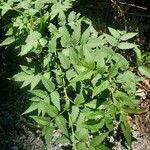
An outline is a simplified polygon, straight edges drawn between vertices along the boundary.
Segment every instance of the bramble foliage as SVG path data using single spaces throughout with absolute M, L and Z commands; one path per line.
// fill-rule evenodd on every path
M 23 113 L 26 114 L 30 113 L 32 118 L 42 127 L 42 132 L 48 144 L 51 140 L 53 131 L 56 125 L 61 131 L 61 135 L 56 142 L 61 143 L 70 143 L 75 150 L 81 149 L 83 150 L 89 148 L 90 150 L 109 149 L 106 144 L 109 136 L 114 134 L 118 127 L 121 127 L 121 130 L 129 146 L 131 146 L 131 135 L 130 128 L 127 122 L 127 114 L 140 111 L 136 109 L 137 101 L 135 96 L 136 88 L 136 83 L 141 79 L 129 70 L 129 62 L 118 52 L 124 50 L 135 50 L 136 54 L 139 49 L 135 44 L 127 42 L 137 34 L 135 33 L 128 33 L 110 28 L 108 27 L 110 34 L 106 34 L 98 35 L 97 31 L 94 29 L 90 20 L 71 10 L 74 0 L 8 0 L 0 2 L 1 17 L 5 17 L 9 14 L 14 13 L 15 15 L 11 17 L 9 25 L 6 28 L 6 39 L 0 45 L 7 47 L 12 44 L 20 57 L 27 58 L 23 65 L 20 65 L 21 71 L 13 77 L 14 80 L 23 83 L 21 87 L 30 86 L 30 93 L 32 94 L 30 107 Z M 141 65 L 140 55 L 138 58 L 139 70 L 149 76 L 149 71 L 145 71 Z M 32 115 L 32 111 L 37 111 L 37 115 Z

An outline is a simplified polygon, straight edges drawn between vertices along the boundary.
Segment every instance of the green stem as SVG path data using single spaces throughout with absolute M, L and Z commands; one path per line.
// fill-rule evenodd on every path
M 73 124 L 70 113 L 68 110 L 68 115 L 71 128 L 72 134 L 73 150 L 77 150 L 75 139 L 75 135 L 73 127 Z M 70 103 L 67 93 L 66 88 L 64 88 L 65 97 L 66 99 L 66 104 L 69 100 L 69 104 Z
M 111 87 L 110 92 L 111 90 L 112 100 L 115 106 L 116 105 L 117 107 L 117 101 L 115 97 L 114 96 L 114 92 L 112 88 Z
M 70 113 L 68 111 L 69 120 L 71 127 L 72 135 L 73 149 L 73 150 L 77 150 L 75 139 L 75 135 L 73 127 L 73 125 Z

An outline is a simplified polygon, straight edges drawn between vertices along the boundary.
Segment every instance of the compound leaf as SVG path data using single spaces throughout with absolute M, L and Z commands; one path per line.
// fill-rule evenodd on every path
M 119 42 L 118 48 L 123 50 L 127 49 L 131 49 L 135 47 L 137 45 L 127 42 L 121 42 L 120 44 Z
M 55 107 L 60 111 L 60 96 L 58 92 L 57 91 L 53 91 L 51 94 L 51 100 Z
M 55 120 L 56 123 L 59 128 L 62 132 L 62 133 L 68 137 L 69 135 L 66 125 L 66 121 L 64 117 L 61 115 L 60 115 L 56 117 Z
M 82 93 L 81 93 L 77 95 L 74 101 L 75 104 L 78 105 L 79 105 L 85 102 L 85 100 Z
M 64 69 L 68 69 L 70 66 L 70 62 L 68 57 L 62 53 L 59 53 L 59 58 L 61 65 Z
M 137 33 L 127 33 L 123 35 L 120 39 L 120 40 L 125 41 L 130 39 L 137 35 Z
M 87 150 L 86 143 L 82 142 L 79 142 L 77 145 L 77 149 L 80 150 L 78 149 L 83 150 Z
M 150 69 L 148 67 L 144 66 L 140 66 L 138 69 L 140 72 L 142 74 L 149 78 L 150 78 Z
M 47 97 L 48 93 L 46 91 L 40 90 L 32 90 L 31 93 L 36 96 L 42 98 L 43 98 Z
M 49 124 L 50 120 L 48 117 L 34 116 L 30 116 L 31 118 L 35 120 L 38 124 L 45 126 Z
M 103 133 L 97 136 L 93 139 L 92 138 L 91 145 L 91 146 L 95 147 L 99 145 L 104 141 L 108 134 L 109 133 Z
M 13 37 L 10 37 L 6 38 L 1 44 L 0 42 L 0 46 L 5 46 L 9 45 L 14 42 L 15 42 L 15 38 Z
M 116 37 L 114 38 L 119 39 L 120 37 L 120 35 L 118 31 L 110 27 L 108 27 L 109 31 L 113 37 Z
M 72 106 L 72 110 L 71 115 L 72 123 L 75 123 L 79 114 L 79 108 L 76 106 Z
M 46 78 L 47 77 L 42 76 L 41 80 L 42 78 L 42 82 L 45 88 L 50 92 L 54 91 L 55 89 L 55 85 L 51 80 Z
M 23 115 L 31 112 L 39 108 L 38 107 L 39 102 L 33 102 L 30 106 L 23 114 Z
M 93 97 L 104 91 L 104 90 L 108 88 L 109 84 L 109 82 L 108 81 L 104 81 L 98 86 L 97 86 L 93 89 L 93 93 L 92 97 Z
M 32 90 L 37 86 L 41 79 L 40 74 L 38 74 L 34 76 L 32 81 L 31 82 L 31 90 Z

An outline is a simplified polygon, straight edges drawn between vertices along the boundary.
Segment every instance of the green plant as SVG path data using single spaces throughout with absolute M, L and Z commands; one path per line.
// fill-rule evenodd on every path
M 143 75 L 144 75 L 149 78 L 150 78 L 150 70 L 147 66 L 147 65 L 145 64 L 150 62 L 150 57 L 149 52 L 144 52 L 146 53 L 142 54 L 140 49 L 137 47 L 135 47 L 134 50 L 136 55 L 136 59 L 139 72 Z
M 9 0 L 6 2 L 2 2 L 0 7 L 2 11 L 1 14 L 4 17 L 12 12 L 15 14 L 11 19 L 10 24 L 6 27 L 7 31 L 6 35 L 7 37 L 0 45 L 7 47 L 12 44 L 19 57 L 27 58 L 25 63 L 20 65 L 21 71 L 12 78 L 16 81 L 23 82 L 22 87 L 30 85 L 31 101 L 31 106 L 23 113 L 26 114 L 37 110 L 37 115 L 30 115 L 42 128 L 42 132 L 48 144 L 51 140 L 53 131 L 56 125 L 60 129 L 62 134 L 56 142 L 69 142 L 74 150 L 88 148 L 92 150 L 109 149 L 106 144 L 110 135 L 115 136 L 115 132 L 119 126 L 129 146 L 131 147 L 131 135 L 130 128 L 127 122 L 127 114 L 133 113 L 137 112 L 137 101 L 135 96 L 136 88 L 136 84 L 140 79 L 135 74 L 128 70 L 129 66 L 128 62 L 118 51 L 137 48 L 135 44 L 127 42 L 137 34 L 129 33 L 109 28 L 111 35 L 107 34 L 98 35 L 97 31 L 93 27 L 91 22 L 87 18 L 83 17 L 71 10 L 74 1 L 68 0 L 26 0 L 22 1 L 16 0 Z

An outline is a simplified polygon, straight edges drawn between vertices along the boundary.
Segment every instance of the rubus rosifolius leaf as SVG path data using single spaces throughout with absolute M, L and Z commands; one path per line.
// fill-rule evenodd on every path
M 129 40 L 130 39 L 137 35 L 137 33 L 126 33 L 123 35 L 122 36 L 120 39 L 123 41 Z
M 109 27 L 108 29 L 112 36 L 116 38 L 117 39 L 121 38 L 120 37 L 120 33 L 116 30 L 112 28 Z
M 149 68 L 145 66 L 139 66 L 139 68 L 138 69 L 141 74 L 146 76 L 146 77 L 150 78 L 150 68 Z
M 13 37 L 10 37 L 6 38 L 1 44 L 0 42 L 0 46 L 6 46 L 12 44 L 15 40 L 15 38 Z
M 122 51 L 132 51 L 136 53 L 138 68 L 141 74 L 149 77 L 149 68 L 145 67 L 141 53 L 135 44 L 131 40 L 137 33 L 121 31 L 110 27 L 108 29 L 110 33 L 104 33 L 101 35 L 95 30 L 90 20 L 84 16 L 72 10 L 74 9 L 73 5 L 76 0 L 33 0 L 17 1 L 8 0 L 10 1 L 0 3 L 1 17 L 5 17 L 11 13 L 15 13 L 10 20 L 7 19 L 9 23 L 5 28 L 6 32 L 6 39 L 1 41 L 0 45 L 7 49 L 11 46 L 11 50 L 15 49 L 21 59 L 25 61 L 20 64 L 20 71 L 11 78 L 17 82 L 21 82 L 23 87 L 30 88 L 30 105 L 22 115 L 30 114 L 31 118 L 42 127 L 42 134 L 45 138 L 48 145 L 53 138 L 52 134 L 54 130 L 58 130 L 60 134 L 57 140 L 58 143 L 67 143 L 75 150 L 85 149 L 96 150 L 111 149 L 108 138 L 121 128 L 121 132 L 127 143 L 131 146 L 132 141 L 130 129 L 126 121 L 126 115 L 133 113 L 138 111 L 136 98 L 136 85 L 139 79 L 136 73 L 130 71 L 130 62 L 122 55 Z M 118 121 L 118 125 L 114 123 Z
M 131 147 L 132 143 L 132 140 L 131 137 L 132 139 L 131 132 L 129 125 L 127 121 L 127 116 L 123 114 L 120 114 L 121 128 L 123 134 L 129 146 Z

